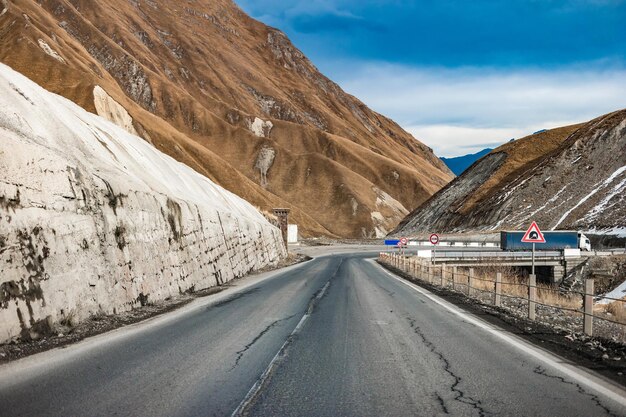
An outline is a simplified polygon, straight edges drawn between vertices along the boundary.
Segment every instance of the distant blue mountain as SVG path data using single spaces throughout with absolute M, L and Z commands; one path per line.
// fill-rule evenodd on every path
M 487 148 L 477 153 L 457 157 L 449 158 L 441 158 L 443 162 L 447 165 L 454 174 L 458 176 L 460 175 L 475 162 L 479 159 L 494 149 L 491 148 Z

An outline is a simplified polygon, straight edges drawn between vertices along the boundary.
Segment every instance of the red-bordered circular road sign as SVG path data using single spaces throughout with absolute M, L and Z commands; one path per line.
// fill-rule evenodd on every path
M 399 242 L 402 246 L 406 246 L 408 243 L 408 239 L 406 237 L 402 237 Z
M 433 233 L 433 234 L 430 235 L 429 240 L 432 245 L 437 245 L 439 242 L 439 237 L 438 235 Z

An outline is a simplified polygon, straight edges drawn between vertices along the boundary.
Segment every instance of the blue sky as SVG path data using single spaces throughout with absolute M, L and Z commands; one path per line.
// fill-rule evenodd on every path
M 238 0 L 238 4 L 249 14 L 265 23 L 283 30 L 300 49 L 328 76 L 376 110 L 391 117 L 442 156 L 453 156 L 476 151 L 538 130 L 586 120 L 610 111 L 626 107 L 626 0 L 509 0 L 505 1 L 489 0 L 458 1 L 446 0 L 405 1 L 306 0 Z

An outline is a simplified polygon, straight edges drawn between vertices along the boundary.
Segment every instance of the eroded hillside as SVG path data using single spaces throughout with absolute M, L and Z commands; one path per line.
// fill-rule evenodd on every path
M 623 228 L 626 222 L 626 109 L 602 116 L 587 123 L 555 129 L 533 135 L 501 146 L 478 161 L 463 174 L 410 214 L 393 233 L 406 234 L 431 231 L 445 232 L 475 230 L 519 229 L 529 224 L 530 220 L 535 220 L 545 229 L 575 229 L 609 231 Z
M 374 112 L 321 74 L 284 34 L 248 17 L 231 0 L 181 2 L 118 0 L 95 2 L 88 0 L 46 0 L 38 2 L 19 0 L 6 2 L 0 17 L 0 59 L 46 88 L 71 99 L 89 111 L 99 113 L 135 132 L 158 148 L 264 210 L 283 205 L 292 208 L 292 220 L 299 224 L 304 235 L 379 236 L 392 229 L 406 214 L 444 186 L 453 175 L 431 151 L 390 120 Z

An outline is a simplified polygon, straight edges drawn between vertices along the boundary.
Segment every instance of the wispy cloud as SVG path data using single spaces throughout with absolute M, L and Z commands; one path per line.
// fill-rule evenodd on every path
M 626 107 L 626 70 L 618 68 L 604 70 L 576 68 L 548 71 L 526 69 L 510 71 L 469 68 L 462 69 L 412 68 L 381 63 L 371 63 L 351 66 L 358 69 L 340 76 L 340 84 L 349 92 L 357 96 L 374 109 L 393 118 L 409 131 L 435 150 L 439 156 L 453 156 L 477 150 L 485 144 L 497 145 L 510 139 L 524 136 L 544 128 L 556 127 L 588 120 L 608 112 Z
M 472 0 L 375 0 L 236 0 L 251 14 L 285 31 L 321 70 L 371 107 L 397 121 L 442 156 L 453 156 L 478 150 L 486 144 L 494 145 L 530 134 L 537 130 L 585 121 L 611 111 L 626 107 L 626 0 Z

